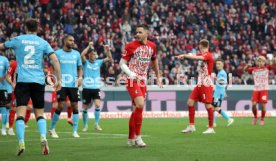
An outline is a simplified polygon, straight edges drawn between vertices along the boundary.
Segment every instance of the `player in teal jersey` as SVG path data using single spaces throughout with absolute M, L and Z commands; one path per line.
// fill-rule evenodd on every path
M 6 128 L 6 124 L 8 121 L 7 117 L 8 113 L 6 105 L 8 104 L 8 91 L 9 87 L 7 82 L 5 78 L 6 78 L 6 74 L 9 67 L 9 62 L 7 58 L 3 56 L 0 56 L 0 110 L 2 117 L 2 126 L 1 133 L 4 137 L 5 136 L 7 135 Z
M 78 87 L 81 85 L 83 72 L 82 71 L 82 64 L 80 54 L 78 51 L 73 49 L 74 45 L 74 37 L 70 35 L 68 35 L 63 38 L 63 48 L 56 51 L 55 53 L 56 53 L 60 63 L 62 82 L 62 86 L 61 90 L 57 93 L 58 103 L 58 107 L 55 111 L 52 120 L 49 130 L 50 133 L 53 138 L 57 138 L 59 137 L 56 132 L 55 129 L 57 123 L 59 119 L 60 114 L 65 104 L 66 98 L 68 96 L 71 103 L 71 107 L 73 112 L 73 118 L 72 116 L 73 124 L 73 137 L 77 138 L 80 137 L 77 132 L 78 128 L 79 117 L 78 104 Z
M 106 53 L 107 57 L 104 59 L 97 59 L 98 56 L 96 51 L 95 51 L 93 46 L 93 42 L 90 42 L 88 46 L 82 51 L 81 55 L 82 63 L 83 63 L 84 79 L 82 84 L 83 88 L 82 94 L 83 110 L 82 114 L 83 116 L 83 122 L 84 126 L 83 131 L 87 131 L 88 129 L 88 116 L 87 111 L 90 105 L 92 99 L 95 106 L 94 115 L 95 121 L 94 125 L 96 130 L 100 131 L 103 129 L 99 126 L 100 114 L 100 106 L 101 102 L 100 97 L 100 88 L 101 82 L 100 71 L 102 64 L 108 61 L 113 61 L 111 53 L 108 45 L 104 45 L 104 52 Z M 86 57 L 87 53 L 89 57 L 87 61 Z
M 213 100 L 212 104 L 214 107 L 214 111 L 216 111 L 220 114 L 221 114 L 223 118 L 225 118 L 228 122 L 227 126 L 233 125 L 234 119 L 230 118 L 227 113 L 220 108 L 221 106 L 222 101 L 224 98 L 226 93 L 227 79 L 227 75 L 224 69 L 223 70 L 224 65 L 224 61 L 221 59 L 217 59 L 216 62 L 216 68 L 218 72 L 216 79 L 216 85 L 215 90 L 213 96 Z M 214 126 L 216 126 L 216 118 L 215 116 L 214 118 Z M 215 115 L 215 113 L 214 112 L 214 117 Z
M 36 35 L 38 27 L 38 22 L 34 19 L 28 19 L 25 23 L 25 28 L 26 34 L 15 37 L 10 40 L 5 42 L 4 44 L 0 44 L 0 48 L 1 50 L 9 48 L 14 50 L 17 62 L 17 83 L 15 89 L 15 95 L 17 102 L 17 112 L 16 127 L 17 135 L 19 143 L 17 154 L 19 157 L 25 150 L 25 143 L 24 139 L 25 129 L 24 119 L 26 112 L 28 102 L 31 97 L 33 103 L 34 111 L 40 135 L 41 144 L 44 155 L 48 155 L 49 151 L 48 143 L 46 137 L 46 121 L 43 116 L 44 112 L 44 103 L 45 81 L 45 76 L 43 70 L 43 64 L 42 64 L 44 55 L 47 55 L 50 59 L 54 67 L 56 75 L 57 80 L 54 85 L 56 90 L 59 90 L 61 85 L 60 82 L 60 67 L 57 58 L 48 42 L 41 38 Z

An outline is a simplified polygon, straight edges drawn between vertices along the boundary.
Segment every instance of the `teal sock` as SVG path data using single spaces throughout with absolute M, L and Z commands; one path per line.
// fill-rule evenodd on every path
M 7 111 L 6 107 L 0 107 L 2 116 L 2 129 L 6 129 L 7 117 Z
M 57 123 L 59 119 L 60 114 L 57 114 L 55 111 L 51 122 L 50 129 L 50 130 L 55 129 Z
M 100 108 L 95 108 L 94 112 L 95 124 L 96 125 L 100 124 L 99 123 L 100 117 L 100 112 L 101 112 Z
M 88 124 L 88 115 L 87 110 L 83 110 L 82 114 L 83 120 L 84 127 L 85 126 L 89 125 Z
M 73 132 L 77 132 L 78 128 L 79 116 L 78 112 L 77 114 L 73 114 Z
M 221 109 L 221 114 L 223 117 L 224 118 L 227 120 L 231 119 L 230 118 L 226 112 L 222 110 Z
M 38 129 L 41 137 L 46 138 L 46 130 L 47 132 L 46 127 L 46 120 L 44 118 L 40 118 L 37 122 Z
M 24 143 L 24 137 L 25 127 L 24 118 L 23 117 L 21 118 L 16 120 L 16 130 L 19 143 Z
M 216 124 L 216 111 L 214 111 L 214 116 L 213 123 Z

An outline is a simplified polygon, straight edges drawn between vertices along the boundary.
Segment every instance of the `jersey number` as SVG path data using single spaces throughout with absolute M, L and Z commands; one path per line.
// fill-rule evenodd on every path
M 34 62 L 36 61 L 31 59 L 31 58 L 35 53 L 35 48 L 36 47 L 32 46 L 29 45 L 25 47 L 24 50 L 26 53 L 27 51 L 27 54 L 24 58 L 24 64 L 28 64 L 28 65 L 36 63 Z

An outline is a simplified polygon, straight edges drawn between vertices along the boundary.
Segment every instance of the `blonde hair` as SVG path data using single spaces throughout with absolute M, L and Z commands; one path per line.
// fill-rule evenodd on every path
M 265 62 L 266 60 L 267 59 L 263 56 L 258 56 L 257 59 L 257 61 L 260 60 Z

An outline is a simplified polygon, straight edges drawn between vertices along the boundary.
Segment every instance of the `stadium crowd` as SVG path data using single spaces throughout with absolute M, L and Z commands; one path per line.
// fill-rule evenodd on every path
M 93 41 L 100 58 L 104 56 L 102 44 L 104 42 L 110 45 L 114 63 L 105 65 L 102 69 L 103 77 L 118 77 L 123 76 L 118 64 L 121 57 L 122 50 L 126 43 L 134 39 L 135 25 L 143 23 L 150 25 L 150 39 L 157 44 L 157 51 L 162 75 L 169 79 L 170 84 L 176 83 L 178 75 L 181 75 L 184 84 L 191 83 L 192 78 L 197 76 L 196 62 L 186 60 L 178 61 L 173 56 L 184 53 L 196 53 L 196 47 L 199 40 L 203 38 L 210 40 L 211 50 L 215 58 L 222 57 L 225 61 L 225 69 L 227 73 L 232 73 L 232 84 L 253 84 L 253 77 L 242 70 L 246 63 L 254 64 L 255 58 L 259 55 L 263 55 L 268 59 L 267 63 L 271 65 L 270 79 L 269 84 L 276 84 L 276 5 L 275 0 L 246 0 L 242 1 L 234 0 L 128 0 L 29 0 L 21 1 L 18 0 L 14 1 L 0 1 L 0 41 L 2 42 L 18 35 L 23 34 L 24 28 L 24 21 L 29 17 L 37 18 L 40 23 L 40 27 L 38 35 L 47 40 L 55 50 L 62 46 L 62 37 L 66 34 L 70 34 L 74 36 L 77 50 L 82 51 L 90 41 Z M 8 51 L 3 53 L 12 59 L 12 51 Z M 50 62 L 45 62 L 46 66 Z

